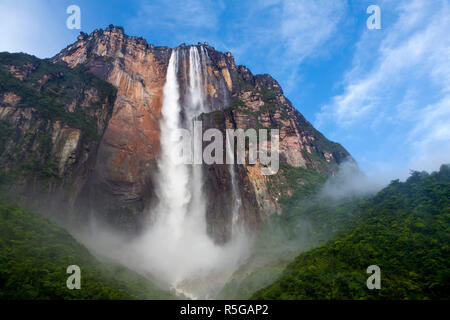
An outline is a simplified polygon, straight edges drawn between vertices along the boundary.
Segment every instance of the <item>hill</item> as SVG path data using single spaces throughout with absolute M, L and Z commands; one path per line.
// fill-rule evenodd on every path
M 28 300 L 39 299 L 43 300 L 56 299 L 174 299 L 172 295 L 155 287 L 146 279 L 122 266 L 109 263 L 102 263 L 92 256 L 88 250 L 64 230 L 59 227 L 54 223 L 39 215 L 7 202 L 0 200 L 0 299 Z M 71 275 L 66 273 L 68 265 L 78 265 L 81 269 L 81 290 L 69 290 L 66 285 L 67 278 Z
M 271 285 L 255 293 L 251 299 L 449 299 L 450 267 L 450 166 L 442 165 L 439 172 L 429 174 L 422 172 L 413 172 L 406 182 L 394 181 L 372 198 L 361 202 L 356 210 L 360 211 L 350 227 L 322 246 L 299 255 L 287 267 L 279 279 Z M 369 265 L 378 265 L 381 269 L 381 290 L 369 290 L 366 285 L 366 281 L 369 276 L 365 271 Z

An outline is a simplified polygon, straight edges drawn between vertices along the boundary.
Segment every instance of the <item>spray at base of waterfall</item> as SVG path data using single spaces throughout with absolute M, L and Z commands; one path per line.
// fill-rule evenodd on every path
M 154 275 L 169 283 L 174 290 L 192 298 L 212 298 L 221 288 L 233 271 L 237 269 L 249 252 L 249 240 L 245 234 L 233 231 L 232 241 L 222 246 L 217 245 L 207 234 L 206 225 L 206 200 L 204 196 L 202 166 L 179 163 L 176 150 L 180 150 L 181 138 L 173 135 L 177 128 L 186 127 L 190 130 L 190 122 L 202 113 L 207 111 L 205 95 L 207 53 L 203 47 L 190 46 L 189 51 L 189 72 L 182 70 L 183 74 L 189 75 L 187 98 L 182 106 L 180 100 L 181 95 L 177 75 L 180 67 L 186 67 L 182 62 L 177 48 L 172 51 L 167 72 L 167 76 L 163 91 L 164 95 L 161 124 L 161 157 L 158 163 L 159 172 L 158 177 L 157 192 L 159 203 L 155 210 L 156 218 L 155 223 L 138 239 L 134 242 L 132 247 L 140 257 L 140 264 Z M 233 166 L 230 170 L 233 192 L 233 226 L 239 210 L 241 200 Z M 180 118 L 181 111 L 185 116 L 185 124 Z
M 197 299 L 214 299 L 232 275 L 249 256 L 253 247 L 252 240 L 241 228 L 233 228 L 233 238 L 226 244 L 218 245 L 207 235 L 206 224 L 206 204 L 203 194 L 202 166 L 181 164 L 175 160 L 178 155 L 174 150 L 179 142 L 177 136 L 171 134 L 174 128 L 187 125 L 180 116 L 183 109 L 189 119 L 195 118 L 199 113 L 207 111 L 203 90 L 205 86 L 205 64 L 208 58 L 204 48 L 190 47 L 189 52 L 190 65 L 196 70 L 180 70 L 189 77 L 186 105 L 180 103 L 180 89 L 177 77 L 178 69 L 183 65 L 179 60 L 186 55 L 174 50 L 170 59 L 166 83 L 164 87 L 164 98 L 162 114 L 164 119 L 161 123 L 161 158 L 158 164 L 158 175 L 157 194 L 160 201 L 152 209 L 151 216 L 156 216 L 141 235 L 132 239 L 119 234 L 98 221 L 91 220 L 91 225 L 86 227 L 86 232 L 75 236 L 98 256 L 114 260 L 146 277 L 163 289 L 170 290 L 184 298 Z M 234 175 L 234 167 L 230 166 L 234 193 L 239 191 Z M 232 206 L 234 216 L 236 206 Z M 237 194 L 234 199 L 241 195 Z

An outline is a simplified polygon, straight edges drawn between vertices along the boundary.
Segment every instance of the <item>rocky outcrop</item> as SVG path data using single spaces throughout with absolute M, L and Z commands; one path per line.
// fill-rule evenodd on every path
M 0 148 L 0 163 L 2 174 L 8 176 L 11 183 L 7 193 L 26 205 L 36 208 L 44 207 L 49 211 L 57 212 L 59 217 L 65 220 L 76 214 L 73 205 L 83 189 L 95 166 L 98 147 L 112 112 L 116 91 L 114 87 L 92 75 L 82 68 L 73 69 L 56 65 L 49 61 L 40 59 L 24 54 L 0 53 L 0 127 L 2 127 L 2 136 Z
M 88 142 L 90 150 L 95 150 L 95 160 L 90 161 L 89 174 L 83 174 L 84 183 L 77 184 L 77 196 L 71 198 L 79 212 L 93 214 L 116 226 L 128 230 L 137 230 L 156 202 L 155 183 L 156 162 L 160 151 L 159 139 L 163 89 L 169 60 L 172 49 L 165 47 L 155 47 L 141 38 L 127 36 L 121 27 L 111 26 L 104 30 L 96 30 L 90 34 L 81 33 L 76 42 L 65 49 L 52 59 L 56 68 L 87 71 L 115 87 L 117 94 L 110 119 L 102 113 L 96 115 L 98 131 L 100 138 L 99 142 Z M 210 112 L 202 115 L 203 130 L 214 126 L 224 132 L 226 128 L 256 129 L 267 128 L 280 130 L 280 159 L 285 168 L 308 170 L 324 177 L 334 174 L 338 164 L 350 156 L 347 151 L 338 144 L 329 141 L 308 122 L 304 118 L 284 95 L 278 83 L 268 75 L 254 75 L 244 66 L 236 65 L 231 53 L 221 53 L 207 44 L 200 44 L 196 46 L 205 51 L 208 57 L 204 70 L 206 99 Z M 280 213 L 278 199 L 287 193 L 292 193 L 291 187 L 278 188 L 285 184 L 287 170 L 280 170 L 280 174 L 275 176 L 263 176 L 258 163 L 254 165 L 240 165 L 236 167 L 237 183 L 242 199 L 239 216 L 249 229 L 256 229 L 267 214 Z M 205 189 L 208 200 L 207 221 L 209 234 L 218 242 L 226 242 L 229 238 L 231 230 L 232 193 L 230 172 L 226 165 L 204 165 Z M 54 120 L 45 130 L 50 133 L 53 151 L 58 154 L 57 175 L 63 175 L 83 160 L 93 157 L 82 152 L 83 131 Z M 3 107 L 0 111 L 1 118 L 15 119 L 13 123 L 19 123 L 19 119 L 32 117 L 33 108 L 20 111 L 20 115 L 12 116 L 10 110 L 18 100 L 15 92 L 4 92 L 2 98 Z M 6 71 L 21 82 L 33 73 L 33 63 L 24 62 L 21 66 L 8 65 Z M 83 90 L 86 101 L 81 103 L 65 101 L 65 107 L 68 113 L 76 111 L 79 105 L 89 105 L 89 101 L 95 101 L 96 90 Z M 189 70 L 188 46 L 182 44 L 178 50 L 186 67 L 179 70 Z M 181 90 L 187 91 L 187 73 L 180 72 L 178 76 Z M 59 74 L 44 74 L 36 83 L 45 83 Z
M 155 47 L 142 39 L 125 35 L 122 28 L 111 26 L 104 30 L 96 30 L 89 35 L 81 33 L 77 42 L 65 49 L 52 60 L 57 63 L 63 63 L 73 68 L 80 65 L 88 67 L 91 72 L 115 86 L 118 90 L 113 114 L 100 145 L 97 162 L 89 187 L 84 193 L 91 198 L 91 209 L 115 224 L 134 228 L 145 215 L 156 200 L 154 192 L 156 163 L 159 149 L 159 120 L 161 116 L 162 92 L 171 49 L 164 47 Z M 339 145 L 329 141 L 313 128 L 285 97 L 278 83 L 268 75 L 254 75 L 245 67 L 236 65 L 231 53 L 221 53 L 206 44 L 197 44 L 207 52 L 209 59 L 206 65 L 206 82 L 207 104 L 213 112 L 209 115 L 217 118 L 217 110 L 222 123 L 205 121 L 204 130 L 211 126 L 222 128 L 278 128 L 280 132 L 280 153 L 281 161 L 295 168 L 300 167 L 326 175 L 333 174 L 339 163 L 349 156 L 348 152 Z M 258 166 L 242 166 L 237 168 L 239 186 L 243 201 L 240 215 L 249 227 L 257 227 L 265 215 L 280 211 L 277 200 L 283 194 L 268 187 L 273 177 L 261 175 Z M 226 166 L 214 165 L 205 167 L 206 184 L 205 188 L 209 201 L 207 217 L 209 233 L 220 242 L 225 242 L 229 236 L 231 226 L 230 207 L 230 177 Z M 179 84 L 186 91 L 186 74 L 179 74 Z M 179 51 L 187 57 L 187 46 L 182 44 Z
M 311 183 L 309 179 L 302 177 L 301 171 L 295 174 L 295 179 L 291 176 L 292 170 L 305 170 L 316 174 L 322 182 L 327 176 L 333 175 L 337 172 L 339 164 L 347 160 L 355 162 L 350 155 L 340 144 L 329 141 L 306 120 L 284 95 L 280 85 L 269 75 L 254 75 L 244 66 L 236 66 L 231 53 L 223 54 L 207 46 L 210 62 L 208 69 L 208 83 L 214 83 L 219 90 L 208 89 L 210 104 L 216 106 L 213 112 L 202 115 L 203 130 L 213 127 L 221 130 L 225 137 L 225 129 L 269 129 L 279 129 L 279 148 L 281 167 L 276 175 L 262 175 L 260 163 L 236 165 L 239 181 L 238 186 L 243 199 L 239 215 L 249 229 L 256 229 L 265 216 L 276 213 L 281 215 L 281 208 L 278 201 L 281 197 L 291 196 L 295 193 L 296 184 L 305 185 Z M 210 221 L 208 225 L 213 227 L 216 223 L 221 229 L 223 238 L 228 239 L 231 233 L 231 219 L 229 207 L 231 198 L 230 179 L 224 164 L 207 166 L 207 186 L 214 186 L 210 196 L 208 215 Z M 217 181 L 224 181 L 222 190 L 216 187 Z
M 227 128 L 256 129 L 279 129 L 279 149 L 280 163 L 285 164 L 284 168 L 302 168 L 316 173 L 325 177 L 336 173 L 339 164 L 346 160 L 354 161 L 350 155 L 342 146 L 327 139 L 308 122 L 283 94 L 281 87 L 270 75 L 254 75 L 245 67 L 239 66 L 236 71 L 232 71 L 235 87 L 231 94 L 231 105 L 224 113 L 224 119 Z M 253 193 L 260 209 L 264 213 L 281 213 L 277 200 L 286 193 L 292 194 L 293 190 L 279 187 L 285 184 L 287 172 L 282 167 L 276 175 L 262 175 L 258 164 L 254 166 L 244 165 L 240 170 L 247 178 L 253 188 Z M 297 183 L 303 183 L 301 179 Z
M 126 36 L 121 27 L 111 27 L 105 30 L 95 30 L 91 35 L 81 34 L 77 42 L 65 49 L 53 59 L 55 62 L 65 64 L 72 68 L 81 65 L 86 66 L 90 72 L 107 81 L 117 88 L 117 96 L 113 113 L 101 142 L 94 172 L 80 202 L 83 206 L 83 212 L 88 211 L 104 217 L 106 221 L 126 229 L 135 230 L 144 216 L 144 209 L 152 204 L 155 197 L 153 173 L 156 169 L 156 160 L 159 150 L 159 120 L 161 116 L 162 94 L 170 52 L 170 48 L 149 46 L 143 39 Z

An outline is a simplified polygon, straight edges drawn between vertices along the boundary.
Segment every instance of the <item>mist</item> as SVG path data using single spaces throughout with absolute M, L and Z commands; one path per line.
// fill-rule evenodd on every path
M 206 232 L 204 209 L 201 205 L 172 208 L 162 200 L 149 210 L 149 216 L 157 217 L 147 221 L 142 232 L 137 236 L 126 235 L 112 228 L 105 222 L 96 219 L 95 215 L 91 215 L 89 222 L 82 230 L 72 231 L 76 238 L 90 249 L 97 257 L 121 264 L 147 278 L 159 288 L 168 290 L 182 298 L 195 299 L 208 299 L 238 297 L 246 298 L 233 291 L 233 296 L 224 296 L 222 290 L 233 284 L 239 287 L 242 283 L 250 286 L 252 292 L 270 284 L 279 276 L 286 265 L 299 254 L 317 247 L 335 235 L 347 214 L 347 204 L 356 202 L 360 199 L 374 194 L 386 184 L 383 180 L 373 180 L 361 172 L 352 161 L 341 163 L 335 176 L 329 178 L 316 194 L 299 200 L 290 208 L 284 208 L 282 216 L 272 215 L 267 218 L 258 233 L 249 235 L 242 226 L 233 224 L 231 240 L 225 244 L 219 246 Z M 167 199 L 169 201 L 179 201 L 178 196 L 192 197 L 182 190 Z M 193 174 L 193 169 L 184 168 L 186 177 Z M 183 210 L 178 216 L 172 215 L 178 211 L 167 212 L 167 210 Z M 165 181 L 159 188 L 166 188 Z M 254 274 L 256 279 L 249 280 Z
M 97 257 L 115 261 L 146 277 L 162 289 L 169 290 L 181 297 L 192 299 L 213 299 L 223 286 L 231 275 L 250 254 L 253 241 L 241 230 L 235 234 L 231 241 L 224 245 L 218 245 L 204 232 L 195 232 L 195 228 L 188 226 L 176 237 L 162 225 L 149 226 L 141 235 L 135 238 L 131 238 L 112 229 L 97 220 L 92 219 L 87 229 L 75 233 L 76 238 L 90 249 Z
M 161 286 L 169 289 L 178 295 L 193 299 L 210 299 L 215 297 L 227 280 L 246 258 L 250 252 L 251 240 L 237 222 L 241 200 L 234 171 L 235 167 L 230 165 L 231 186 L 233 193 L 231 219 L 232 228 L 231 240 L 223 245 L 217 245 L 207 233 L 206 212 L 206 200 L 203 188 L 203 169 L 202 165 L 188 164 L 179 161 L 180 151 L 183 147 L 183 140 L 178 133 L 179 128 L 193 130 L 191 123 L 199 114 L 209 111 L 205 98 L 206 68 L 209 58 L 206 50 L 202 47 L 189 46 L 187 53 L 173 48 L 169 62 L 166 80 L 163 90 L 162 116 L 160 123 L 161 154 L 158 160 L 158 171 L 156 175 L 156 192 L 158 201 L 153 208 L 148 209 L 148 216 L 152 218 L 144 225 L 144 231 L 134 239 L 124 239 L 97 222 L 92 222 L 90 233 L 81 237 L 89 247 L 98 253 L 113 259 L 148 277 Z M 179 71 L 189 75 L 188 88 L 185 99 L 181 99 L 182 92 L 178 82 Z M 184 64 L 183 57 L 189 54 L 189 65 Z M 185 115 L 184 121 L 181 114 Z
M 357 198 L 373 194 L 379 191 L 389 183 L 388 178 L 379 175 L 377 176 L 369 176 L 359 170 L 356 164 L 352 161 L 345 161 L 339 165 L 337 173 L 334 177 L 331 177 L 327 180 L 318 194 L 318 196 L 327 200 L 328 202 L 340 200 L 344 199 Z
M 360 199 L 372 196 L 388 183 L 384 176 L 373 178 L 362 173 L 353 161 L 346 161 L 340 164 L 335 176 L 330 177 L 315 194 L 300 198 L 292 204 L 283 207 L 283 212 L 280 216 L 273 214 L 265 223 L 257 236 L 250 255 L 234 275 L 230 279 L 219 297 L 226 299 L 247 299 L 256 291 L 273 283 L 281 274 L 287 265 L 301 253 L 315 248 L 332 238 L 349 223 L 354 216 L 355 212 L 352 208 L 356 207 Z

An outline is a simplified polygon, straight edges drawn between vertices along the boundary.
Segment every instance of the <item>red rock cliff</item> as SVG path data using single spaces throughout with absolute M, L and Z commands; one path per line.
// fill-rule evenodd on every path
M 105 217 L 110 223 L 131 229 L 138 227 L 156 201 L 154 176 L 159 148 L 159 120 L 161 116 L 162 94 L 171 49 L 164 47 L 154 47 L 142 39 L 125 35 L 122 28 L 111 26 L 104 30 L 96 30 L 89 35 L 81 34 L 76 42 L 65 49 L 52 60 L 56 63 L 64 63 L 73 68 L 80 65 L 87 66 L 91 72 L 110 83 L 117 88 L 117 95 L 112 116 L 101 141 L 95 169 L 78 203 L 87 205 L 86 210 Z M 348 152 L 338 144 L 329 141 L 308 123 L 284 95 L 278 83 L 268 75 L 254 75 L 245 67 L 236 65 L 231 54 L 219 52 L 206 44 L 199 45 L 207 50 L 208 55 L 206 91 L 211 114 L 204 115 L 205 127 L 230 128 L 276 128 L 280 130 L 280 160 L 284 165 L 277 176 L 261 176 L 258 165 L 238 165 L 239 188 L 243 198 L 241 216 L 250 228 L 257 227 L 266 214 L 279 213 L 278 199 L 293 192 L 292 187 L 286 182 L 288 171 L 294 168 L 303 168 L 324 176 L 334 174 L 338 164 L 350 156 Z M 231 224 L 230 209 L 231 204 L 230 175 L 225 166 L 216 165 L 205 167 L 208 202 L 208 232 L 219 242 L 224 242 L 229 238 Z M 181 52 L 188 46 L 180 45 Z M 307 183 L 300 178 L 296 183 Z M 184 83 L 180 73 L 180 85 Z

